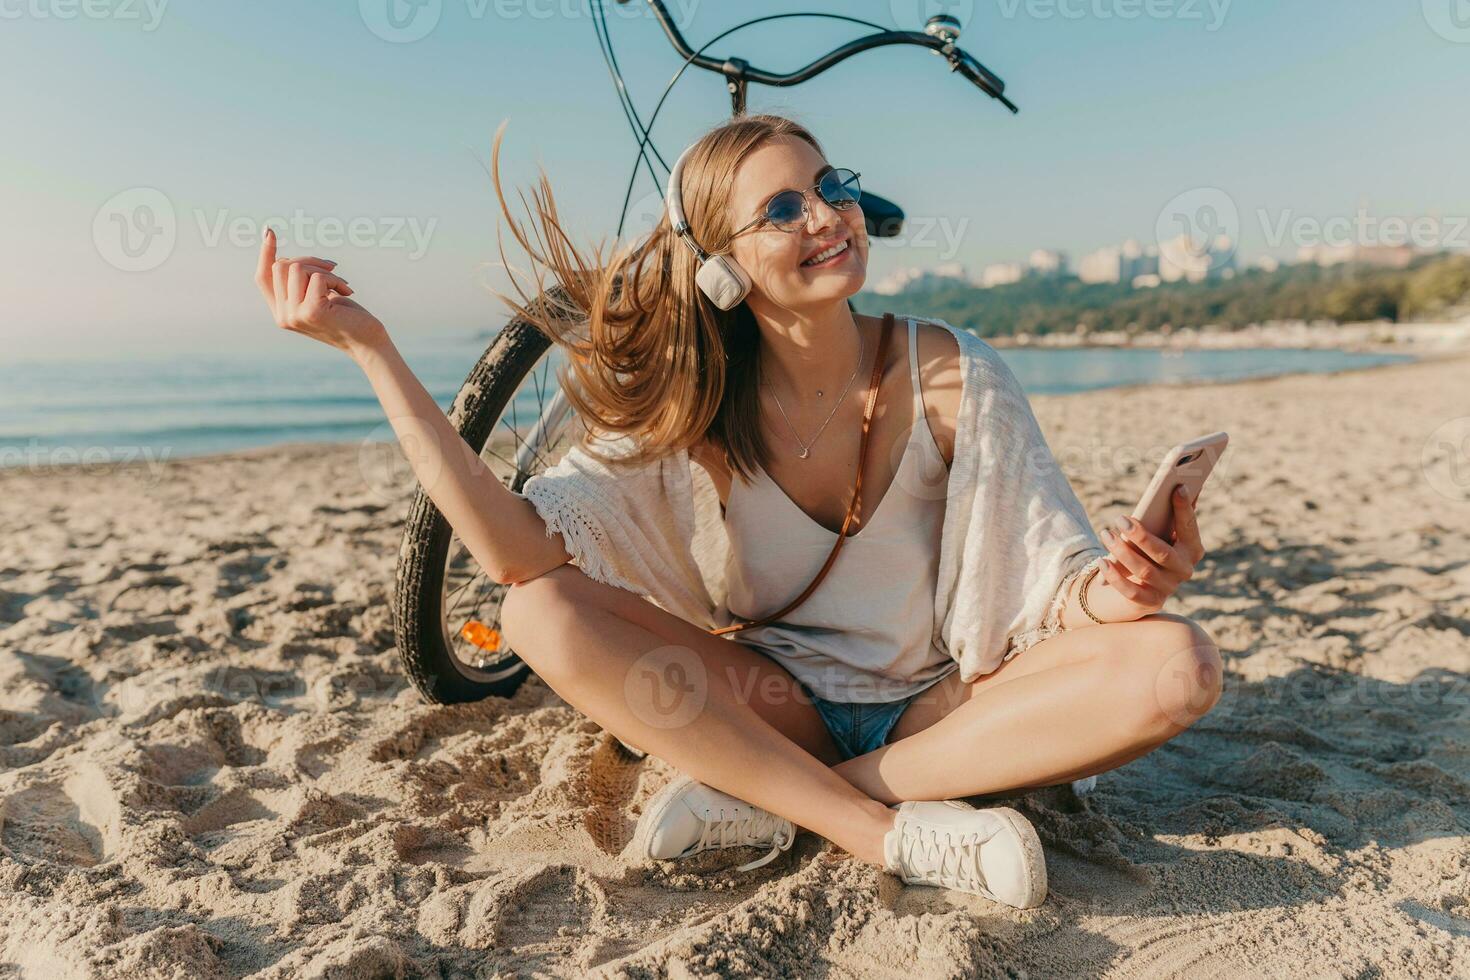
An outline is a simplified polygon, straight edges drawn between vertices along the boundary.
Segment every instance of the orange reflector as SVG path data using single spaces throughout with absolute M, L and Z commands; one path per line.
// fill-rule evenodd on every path
M 460 630 L 461 636 L 468 642 L 481 649 L 493 652 L 499 650 L 501 640 L 499 631 L 486 625 L 480 621 L 470 620 Z

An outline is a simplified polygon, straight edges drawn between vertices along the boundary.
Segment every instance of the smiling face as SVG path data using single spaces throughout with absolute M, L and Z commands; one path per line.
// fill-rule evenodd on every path
M 763 214 L 767 200 L 782 190 L 806 190 L 808 216 L 805 225 L 789 233 L 764 222 L 737 235 L 730 244 L 730 255 L 752 279 L 752 290 L 748 300 L 754 308 L 764 303 L 790 310 L 817 308 L 844 301 L 864 285 L 869 244 L 861 205 L 842 211 L 831 208 L 814 187 L 831 166 L 813 146 L 802 139 L 782 136 L 771 140 L 748 154 L 738 166 L 730 192 L 729 227 L 736 230 Z M 822 262 L 809 261 L 836 246 L 842 251 Z

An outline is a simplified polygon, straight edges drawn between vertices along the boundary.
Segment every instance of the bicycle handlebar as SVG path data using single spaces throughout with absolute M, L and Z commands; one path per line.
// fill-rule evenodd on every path
M 925 47 L 946 58 L 953 71 L 957 71 L 983 91 L 1006 106 L 1014 114 L 1020 110 L 1004 95 L 1005 83 L 970 54 L 951 42 L 923 32 L 884 30 L 852 40 L 805 66 L 789 73 L 775 73 L 752 67 L 743 59 L 733 57 L 721 60 L 697 54 L 670 19 L 662 0 L 648 0 L 655 17 L 678 54 L 689 64 L 721 74 L 732 81 L 755 82 L 776 87 L 791 86 L 808 80 L 849 57 L 867 50 L 895 44 L 915 44 Z M 631 0 L 616 0 L 622 5 Z

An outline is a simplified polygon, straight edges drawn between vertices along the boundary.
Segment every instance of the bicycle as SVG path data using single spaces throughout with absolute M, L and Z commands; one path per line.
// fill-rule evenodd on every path
M 507 588 L 484 575 L 422 488 L 418 489 L 408 514 L 397 567 L 393 609 L 397 645 L 406 672 L 417 689 L 431 703 L 459 703 L 513 695 L 531 670 L 500 638 L 499 607 Z M 640 161 L 659 184 L 648 154 L 651 128 L 670 90 L 691 65 L 726 77 L 733 117 L 744 114 L 748 84 L 788 87 L 806 81 L 860 52 L 895 44 L 915 44 L 941 55 L 950 67 L 1014 113 L 1019 109 L 1004 96 L 1005 83 L 957 45 L 961 24 L 948 14 L 930 17 L 923 32 L 890 30 L 846 15 L 787 13 L 754 18 L 722 32 L 696 50 L 687 43 L 660 0 L 647 0 L 654 16 L 684 63 L 668 84 L 646 126 L 627 97 L 603 18 L 598 38 L 634 135 L 642 134 L 617 233 L 620 238 Z M 527 479 L 551 465 L 571 445 L 575 415 L 559 389 L 547 395 L 556 351 L 547 357 L 552 342 L 524 318 L 515 317 L 491 341 L 458 392 L 449 418 L 463 439 L 513 491 L 519 492 Z M 702 53 L 712 44 L 753 24 L 795 16 L 825 17 L 861 24 L 876 31 L 849 41 L 801 69 L 784 74 L 760 70 L 737 56 L 718 60 Z M 870 237 L 895 237 L 901 232 L 904 213 L 896 204 L 864 189 L 862 204 Z M 523 432 L 520 422 L 523 412 L 529 424 Z

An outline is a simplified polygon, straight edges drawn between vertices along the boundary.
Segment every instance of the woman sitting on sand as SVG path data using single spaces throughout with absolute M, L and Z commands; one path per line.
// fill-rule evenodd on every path
M 1016 809 L 971 807 L 958 798 L 1064 783 L 1113 769 L 1158 747 L 1208 711 L 1219 695 L 1222 667 L 1212 638 L 1192 620 L 1159 611 L 1204 554 L 1191 501 L 1176 498 L 1170 542 L 1121 517 L 1101 545 L 1047 448 L 1017 381 L 988 344 L 943 322 L 854 316 L 846 301 L 863 287 L 869 248 L 855 173 L 833 170 L 809 131 L 782 116 L 740 116 L 706 133 L 687 153 L 680 186 L 688 240 L 663 217 L 643 247 L 587 263 L 563 233 L 543 174 L 540 208 L 547 264 L 575 304 L 570 310 L 543 293 L 527 306 L 505 300 L 570 353 L 565 393 L 591 432 L 619 434 L 633 451 L 607 467 L 581 448 L 513 494 L 463 442 L 330 260 L 278 257 L 267 232 L 257 278 L 278 324 L 348 352 L 367 374 L 425 489 L 488 576 L 509 588 L 500 625 L 509 645 L 563 698 L 624 742 L 656 755 L 683 773 L 645 807 L 633 845 L 639 857 L 669 859 L 736 844 L 788 849 L 799 825 L 909 882 L 951 887 L 1024 908 L 1044 899 L 1047 875 L 1036 832 Z M 727 540 L 725 596 L 714 625 L 759 618 L 790 603 L 825 563 L 849 514 L 870 378 L 878 381 L 862 487 L 840 554 L 814 592 L 779 622 L 723 634 L 669 612 L 676 555 L 688 559 L 671 514 L 685 514 L 690 458 L 717 487 Z M 725 311 L 696 285 L 700 248 L 734 261 L 750 281 L 745 298 Z M 655 698 L 695 696 L 676 724 L 651 715 L 631 693 L 648 678 Z M 519 242 L 537 255 L 506 209 L 498 174 L 499 131 L 493 148 L 495 189 Z M 670 651 L 683 658 L 678 671 L 642 669 Z

